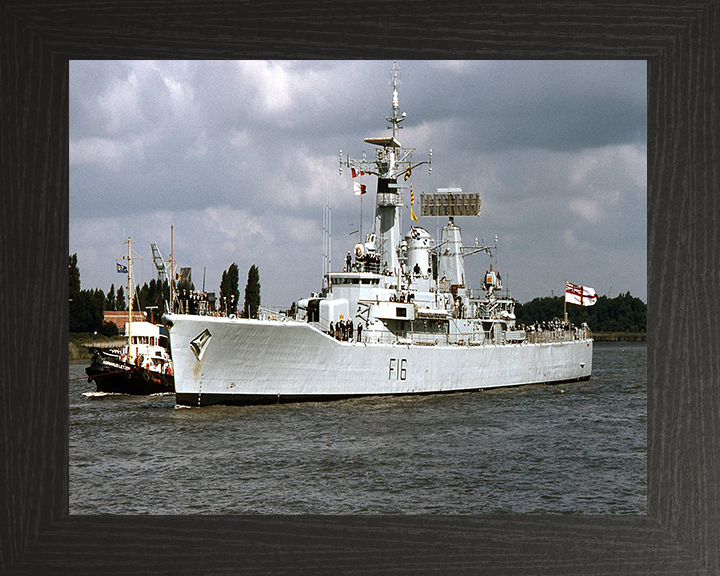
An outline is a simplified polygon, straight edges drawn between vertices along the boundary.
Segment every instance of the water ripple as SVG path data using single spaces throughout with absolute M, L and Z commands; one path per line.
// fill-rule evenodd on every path
M 645 514 L 647 510 L 646 481 L 647 465 L 647 385 L 645 344 L 595 344 L 593 378 L 587 382 L 435 396 L 357 398 L 338 402 L 176 409 L 173 396 L 134 397 L 94 393 L 86 381 L 70 381 L 70 509 L 72 514 Z M 84 375 L 85 362 L 70 363 L 70 379 Z

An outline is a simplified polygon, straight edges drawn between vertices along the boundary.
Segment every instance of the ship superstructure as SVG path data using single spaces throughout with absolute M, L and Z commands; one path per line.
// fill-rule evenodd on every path
M 408 115 L 399 111 L 398 85 L 400 71 L 396 63 L 391 71 L 392 105 L 388 121 L 390 135 L 363 139 L 375 147 L 374 159 L 354 160 L 340 156 L 340 170 L 348 168 L 354 178 L 358 174 L 376 176 L 375 213 L 371 232 L 349 251 L 341 271 L 327 271 L 321 292 L 299 300 L 296 316 L 251 319 L 169 314 L 163 319 L 170 328 L 177 403 L 195 405 L 222 403 L 274 402 L 370 395 L 444 392 L 547 382 L 561 382 L 590 378 L 592 362 L 592 341 L 585 329 L 561 329 L 532 334 L 515 327 L 514 300 L 503 290 L 501 276 L 491 263 L 482 278 L 480 291 L 469 290 L 464 257 L 478 253 L 494 254 L 498 244 L 465 246 L 454 218 L 480 215 L 480 195 L 452 187 L 420 194 L 421 215 L 447 218 L 438 242 L 419 222 L 413 211 L 410 219 L 418 224 L 401 234 L 401 218 L 407 181 L 415 168 L 425 164 L 432 170 L 432 150 L 427 160 L 413 162 L 413 149 L 404 148 L 399 141 L 399 127 Z
M 395 62 L 391 71 L 392 99 L 391 113 L 386 118 L 391 132 L 388 136 L 364 138 L 364 142 L 376 146 L 374 160 L 341 158 L 340 173 L 345 166 L 353 174 L 377 176 L 375 215 L 371 233 L 349 253 L 343 271 L 328 273 L 321 295 L 299 301 L 299 319 L 309 321 L 326 333 L 330 326 L 349 319 L 364 326 L 364 341 L 372 343 L 408 342 L 426 344 L 484 343 L 486 336 L 496 339 L 503 335 L 512 339 L 521 338 L 521 334 L 511 334 L 514 323 L 513 302 L 511 298 L 499 298 L 501 279 L 491 266 L 482 280 L 483 297 L 475 297 L 467 287 L 464 260 L 467 255 L 484 252 L 492 256 L 493 246 L 463 246 L 460 227 L 453 222 L 456 217 L 480 215 L 481 202 L 478 193 L 465 193 L 459 188 L 440 188 L 434 193 L 422 193 L 422 216 L 448 217 L 438 244 L 424 227 L 414 226 L 402 237 L 400 226 L 406 183 L 413 170 L 426 163 L 432 171 L 432 149 L 427 160 L 414 163 L 412 159 L 414 149 L 403 147 L 399 140 L 399 127 L 408 114 L 399 112 L 398 83 L 400 70 Z

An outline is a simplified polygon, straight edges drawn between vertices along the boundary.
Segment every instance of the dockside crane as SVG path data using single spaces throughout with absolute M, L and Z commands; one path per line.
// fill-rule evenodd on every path
M 162 283 L 169 280 L 169 276 L 170 262 L 165 259 L 157 244 L 152 243 L 151 247 L 153 255 L 153 261 L 158 272 L 158 280 Z

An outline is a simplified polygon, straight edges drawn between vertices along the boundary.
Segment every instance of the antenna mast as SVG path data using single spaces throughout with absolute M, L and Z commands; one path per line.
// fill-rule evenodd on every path
M 128 363 L 132 363 L 131 329 L 132 319 L 133 304 L 132 281 L 132 269 L 131 246 L 131 240 L 129 236 L 127 241 L 128 249 L 128 285 L 129 303 L 128 326 L 128 332 L 127 336 L 128 340 Z
M 127 332 L 128 344 L 128 362 L 132 363 L 131 330 L 133 306 L 133 288 L 132 265 L 132 261 L 135 259 L 143 259 L 139 256 L 133 257 L 131 247 L 131 240 L 129 236 L 125 242 L 128 246 L 127 256 L 120 257 L 119 259 L 127 259 L 128 263 L 127 267 L 128 281 L 128 297 L 129 301 L 128 310 L 128 328 Z
M 395 274 L 401 269 L 396 247 L 400 241 L 401 210 L 403 206 L 403 186 L 397 183 L 398 178 L 404 175 L 405 182 L 410 176 L 413 168 L 425 163 L 429 164 L 430 160 L 417 163 L 412 162 L 413 148 L 403 148 L 398 140 L 400 125 L 406 118 L 407 114 L 399 111 L 398 87 L 401 83 L 401 70 L 395 61 L 390 71 L 389 83 L 392 87 L 391 114 L 385 118 L 389 124 L 388 128 L 392 133 L 388 136 L 365 138 L 363 142 L 377 146 L 374 160 L 346 158 L 345 165 L 353 169 L 353 174 L 360 173 L 377 176 L 376 207 L 372 233 L 376 238 L 376 247 L 380 258 L 381 272 L 383 266 L 390 273 Z
M 175 271 L 173 255 L 174 246 L 173 239 L 173 227 L 171 224 L 171 241 L 170 264 L 170 314 L 174 313 L 174 281 Z

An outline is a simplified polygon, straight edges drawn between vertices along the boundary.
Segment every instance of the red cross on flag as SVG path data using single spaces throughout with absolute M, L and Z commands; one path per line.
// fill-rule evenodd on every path
M 597 301 L 597 296 L 594 289 L 586 286 L 575 285 L 566 281 L 565 286 L 565 302 L 568 303 L 585 306 L 593 306 Z

